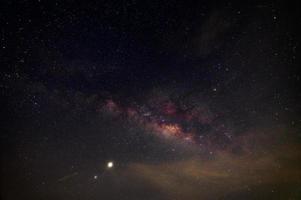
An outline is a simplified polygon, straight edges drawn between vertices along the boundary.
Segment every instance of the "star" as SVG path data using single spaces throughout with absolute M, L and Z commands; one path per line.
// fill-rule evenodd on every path
M 113 168 L 114 164 L 112 161 L 109 161 L 107 164 L 107 168 L 110 168 L 108 169 Z

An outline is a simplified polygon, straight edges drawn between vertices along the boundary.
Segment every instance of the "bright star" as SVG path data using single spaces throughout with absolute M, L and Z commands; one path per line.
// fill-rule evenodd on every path
M 111 161 L 107 163 L 107 168 L 112 168 L 114 165 L 112 161 Z

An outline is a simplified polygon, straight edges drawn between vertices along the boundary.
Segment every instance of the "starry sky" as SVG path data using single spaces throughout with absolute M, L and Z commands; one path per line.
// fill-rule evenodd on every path
M 190 200 L 204 199 L 209 200 L 301 199 L 301 103 L 300 77 L 297 52 L 300 47 L 298 37 L 301 18 L 298 12 L 298 5 L 283 1 L 268 1 L 264 3 L 233 1 L 142 1 L 131 0 L 115 1 L 83 1 L 9 0 L 1 3 L 0 17 L 1 21 L 0 50 L 1 74 L 0 78 L 1 108 L 1 200 L 26 199 L 54 199 L 63 200 L 67 199 Z

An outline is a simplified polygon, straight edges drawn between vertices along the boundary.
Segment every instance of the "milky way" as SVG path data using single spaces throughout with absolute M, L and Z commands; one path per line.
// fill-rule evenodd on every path
M 184 110 L 180 110 L 174 103 L 170 101 L 164 102 L 157 102 L 156 106 L 151 105 L 148 107 L 144 105 L 137 105 L 134 107 L 122 107 L 118 105 L 111 99 L 104 102 L 106 102 L 102 109 L 103 111 L 107 111 L 112 114 L 118 116 L 123 117 L 136 123 L 166 139 L 170 138 L 174 138 L 190 143 L 201 146 L 205 140 L 204 136 L 200 127 L 205 126 L 212 126 L 212 122 L 214 121 L 214 117 L 208 116 L 208 111 L 195 108 Z M 222 134 L 230 139 L 232 134 L 226 131 L 226 127 L 222 130 L 215 127 L 215 131 L 219 133 L 216 134 Z

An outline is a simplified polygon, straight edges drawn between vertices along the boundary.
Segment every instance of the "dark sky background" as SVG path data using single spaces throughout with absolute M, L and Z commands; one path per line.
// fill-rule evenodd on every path
M 57 1 L 36 0 L 12 1 L 1 2 L 0 18 L 1 22 L 0 44 L 1 80 L 1 200 L 16 199 L 147 199 L 173 200 L 216 199 L 234 200 L 243 199 L 301 199 L 301 99 L 299 66 L 297 52 L 300 47 L 298 28 L 301 24 L 298 5 L 283 1 L 267 1 L 263 3 L 234 1 Z M 109 160 L 115 164 L 111 169 L 106 166 Z

